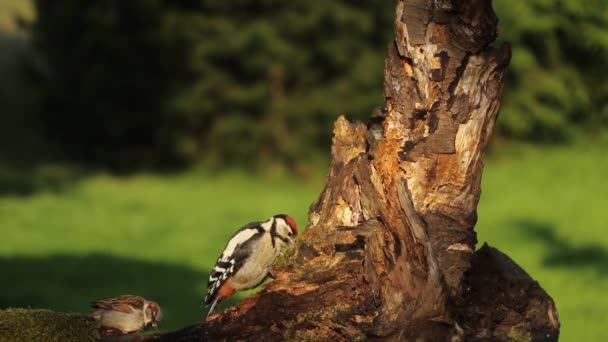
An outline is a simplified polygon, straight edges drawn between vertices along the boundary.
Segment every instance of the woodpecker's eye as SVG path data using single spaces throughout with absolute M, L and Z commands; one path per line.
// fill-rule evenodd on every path
M 292 231 L 288 231 L 288 235 L 291 236 L 293 235 Z

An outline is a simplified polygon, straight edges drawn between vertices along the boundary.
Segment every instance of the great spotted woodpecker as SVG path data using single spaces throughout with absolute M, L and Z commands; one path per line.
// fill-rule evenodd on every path
M 216 305 L 220 302 L 229 298 L 237 291 L 251 289 L 261 284 L 271 272 L 271 266 L 283 247 L 292 247 L 297 233 L 297 226 L 292 217 L 282 214 L 278 214 L 265 221 L 249 223 L 238 230 L 231 238 L 218 259 L 208 280 L 208 288 L 207 295 L 204 301 L 205 306 L 211 304 L 207 317 L 212 314 Z

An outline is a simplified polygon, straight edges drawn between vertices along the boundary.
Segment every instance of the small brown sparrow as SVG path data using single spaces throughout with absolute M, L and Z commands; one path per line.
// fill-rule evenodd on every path
M 90 305 L 96 310 L 92 313 L 92 317 L 98 320 L 105 327 L 119 330 L 124 334 L 141 331 L 151 326 L 155 328 L 162 317 L 162 313 L 160 307 L 156 302 L 147 300 L 139 296 L 133 295 L 122 295 L 114 298 L 105 298 L 97 300 Z

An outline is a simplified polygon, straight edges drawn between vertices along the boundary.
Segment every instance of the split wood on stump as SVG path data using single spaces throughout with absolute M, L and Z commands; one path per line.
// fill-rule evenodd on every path
M 376 112 L 368 126 L 339 117 L 335 123 L 330 170 L 325 189 L 309 211 L 310 226 L 302 235 L 292 260 L 286 260 L 277 278 L 260 292 L 214 318 L 172 333 L 149 336 L 143 339 L 161 341 L 232 340 L 270 341 L 291 340 L 324 341 L 389 340 L 399 341 L 558 340 L 559 324 L 554 302 L 528 275 L 505 255 L 486 245 L 475 253 L 476 235 L 474 231 L 484 152 L 498 113 L 506 68 L 510 58 L 509 46 L 489 47 L 496 37 L 497 19 L 488 0 L 399 0 L 394 23 L 395 40 L 389 44 L 384 71 L 385 110 Z

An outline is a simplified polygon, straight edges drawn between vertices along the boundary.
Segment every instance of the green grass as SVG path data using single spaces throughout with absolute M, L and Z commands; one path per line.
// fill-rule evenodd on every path
M 0 283 L 0 307 L 37 307 L 63 311 L 83 312 L 88 310 L 88 303 L 95 298 L 134 292 L 159 301 L 164 308 L 166 320 L 163 329 L 173 329 L 202 319 L 204 315 L 199 306 L 205 294 L 208 273 L 230 235 L 243 224 L 279 213 L 290 213 L 304 228 L 308 204 L 321 190 L 321 182 L 300 183 L 289 180 L 263 180 L 232 173 L 215 177 L 192 172 L 184 175 L 166 176 L 141 175 L 125 178 L 97 175 L 81 178 L 75 177 L 73 182 L 64 179 L 59 186 L 47 187 L 43 181 L 37 191 L 28 187 L 28 192 L 17 191 L 0 196 L 0 225 L 4 241 L 0 245 L 0 269 L 5 280 Z
M 481 200 L 478 209 L 479 218 L 477 226 L 479 242 L 487 241 L 509 255 L 543 286 L 556 302 L 562 324 L 561 341 L 608 341 L 608 330 L 604 327 L 608 313 L 608 298 L 605 294 L 608 289 L 608 243 L 606 211 L 608 207 L 608 156 L 605 146 L 591 145 L 574 148 L 538 149 L 522 149 L 520 153 L 492 163 L 486 167 L 483 179 Z
M 165 310 L 166 321 L 160 326 L 164 330 L 173 329 L 202 319 L 204 314 L 199 305 L 205 293 L 208 272 L 227 239 L 235 229 L 251 220 L 262 219 L 281 212 L 293 214 L 301 228 L 305 226 L 308 206 L 322 190 L 322 179 L 304 182 L 287 179 L 269 180 L 233 172 L 215 175 L 195 172 L 164 176 L 142 174 L 125 178 L 97 174 L 61 173 L 51 168 L 33 171 L 23 177 L 51 177 L 52 182 L 31 180 L 26 190 L 16 189 L 0 192 L 0 225 L 3 239 L 0 248 L 0 269 L 4 278 L 0 285 L 0 307 L 36 307 L 69 312 L 88 312 L 88 302 L 98 297 L 135 292 L 159 301 Z M 607 184 L 603 176 L 608 173 L 608 156 L 598 145 L 576 148 L 524 148 L 518 152 L 500 153 L 506 157 L 489 161 L 484 174 L 478 222 L 479 242 L 486 241 L 505 252 L 526 269 L 555 299 L 562 321 L 562 341 L 598 341 L 608 339 L 605 320 L 608 315 L 608 236 L 604 233 Z

